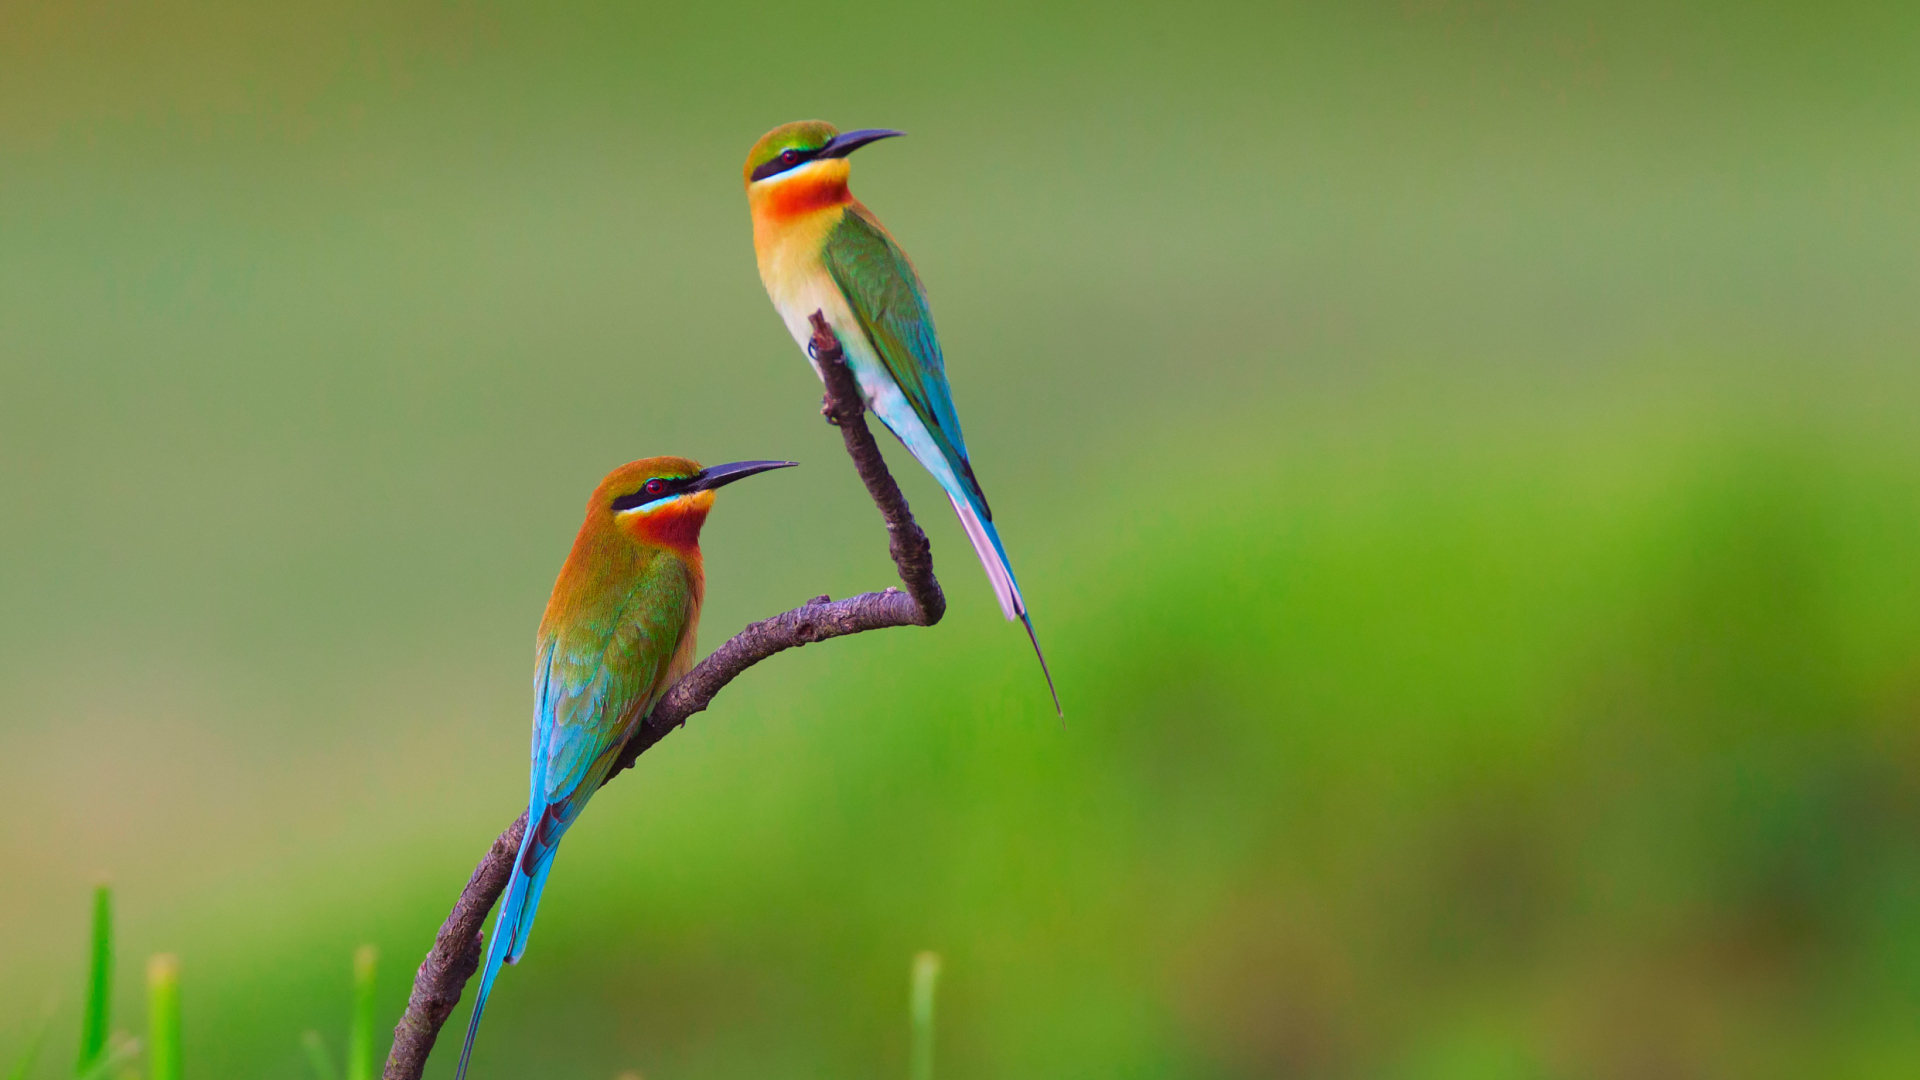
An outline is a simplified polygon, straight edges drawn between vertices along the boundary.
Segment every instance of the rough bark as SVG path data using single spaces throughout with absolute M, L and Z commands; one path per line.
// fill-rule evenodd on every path
M 933 625 L 945 614 L 946 601 L 934 573 L 930 544 L 912 514 L 864 419 L 865 407 L 853 375 L 846 363 L 839 343 L 820 312 L 811 317 L 814 333 L 809 350 L 819 365 L 827 390 L 822 412 L 840 429 L 846 448 L 859 475 L 886 522 L 890 534 L 889 551 L 907 592 L 926 616 L 918 625 Z

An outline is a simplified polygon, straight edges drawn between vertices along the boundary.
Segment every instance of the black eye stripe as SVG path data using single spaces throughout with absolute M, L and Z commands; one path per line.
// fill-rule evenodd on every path
M 652 479 L 664 482 L 664 489 L 657 492 L 649 492 L 644 483 L 640 489 L 630 493 L 618 496 L 612 501 L 611 507 L 614 512 L 629 510 L 652 502 L 668 498 L 683 491 L 697 481 L 697 477 L 661 477 Z
M 798 166 L 811 160 L 825 147 L 813 149 L 794 147 L 786 150 L 755 169 L 751 175 L 752 180 L 757 181 Z M 786 156 L 790 152 L 796 157 L 789 161 Z

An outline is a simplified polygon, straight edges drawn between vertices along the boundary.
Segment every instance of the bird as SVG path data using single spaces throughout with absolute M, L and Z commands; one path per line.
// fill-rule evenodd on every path
M 685 457 L 653 457 L 625 464 L 606 475 L 589 499 L 584 520 L 554 586 L 536 637 L 530 792 L 525 830 L 502 898 L 456 1075 L 465 1075 L 490 992 L 502 965 L 521 959 L 561 839 L 609 773 L 625 743 L 666 691 L 692 667 L 705 581 L 699 537 L 718 488 L 758 473 L 796 465 L 791 461 L 754 460 L 703 468 Z
M 909 258 L 878 218 L 849 192 L 850 153 L 873 142 L 905 134 L 888 128 L 841 132 L 823 120 L 786 123 L 762 135 L 747 155 L 744 172 L 759 274 L 776 311 L 819 375 L 821 364 L 811 348 L 813 313 L 821 313 L 833 331 L 866 404 L 936 480 L 948 496 L 991 583 L 1005 618 L 1024 623 L 1058 713 L 1059 697 L 985 495 L 971 465 L 924 288 Z

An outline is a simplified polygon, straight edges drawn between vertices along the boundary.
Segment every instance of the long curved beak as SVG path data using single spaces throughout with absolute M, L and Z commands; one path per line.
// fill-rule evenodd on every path
M 685 490 L 689 492 L 714 490 L 736 481 L 762 472 L 796 466 L 798 462 L 761 460 L 737 462 L 715 466 L 703 470 L 692 485 Z
M 840 134 L 833 139 L 814 156 L 818 158 L 843 158 L 863 146 L 882 139 L 904 135 L 901 131 L 886 129 L 861 129 Z

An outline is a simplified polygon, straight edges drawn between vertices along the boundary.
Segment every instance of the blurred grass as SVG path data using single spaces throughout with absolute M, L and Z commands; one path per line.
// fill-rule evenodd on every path
M 94 1070 L 107 1055 L 111 1027 L 114 957 L 111 889 L 104 884 L 94 888 L 90 948 L 83 1008 L 79 1055 L 75 1070 L 75 1075 L 84 1075 Z
M 912 971 L 910 997 L 910 1028 L 911 1034 L 909 1072 L 909 1080 L 932 1080 L 934 1069 L 935 1002 L 940 965 L 939 954 L 923 950 L 915 956 Z
M 392 1039 L 381 1027 L 377 1019 L 377 949 L 371 946 L 363 946 L 354 953 L 354 1002 L 347 1042 L 347 1080 L 372 1080 L 385 1058 L 385 1048 Z
M 362 946 L 354 953 L 353 976 L 353 1003 L 345 1047 L 347 1065 L 345 1080 L 371 1080 L 379 1071 L 391 1042 L 390 1028 L 381 1022 L 376 994 L 378 950 L 372 946 Z M 341 1074 L 328 1050 L 325 1038 L 318 1031 L 308 1030 L 302 1036 L 302 1049 L 315 1080 L 340 1080 Z
M 38 1024 L 25 1028 L 24 1044 L 13 1048 L 14 1054 L 6 1080 L 26 1080 L 35 1066 L 51 1032 L 57 1009 L 49 1006 L 45 1011 Z
M 179 954 L 195 979 L 184 1048 L 198 1076 L 304 1076 L 299 1037 L 338 997 L 338 958 L 371 940 L 407 972 L 524 785 L 527 641 L 588 489 L 611 464 L 647 453 L 796 457 L 808 467 L 724 499 L 710 529 L 707 639 L 824 590 L 840 595 L 890 580 L 879 529 L 754 278 L 736 168 L 753 136 L 802 114 L 914 132 L 861 156 L 855 189 L 903 237 L 931 286 L 962 413 L 1069 708 L 1064 732 L 929 484 L 902 470 L 932 533 L 954 609 L 942 627 L 811 648 L 763 666 L 602 798 L 568 843 L 527 962 L 501 981 L 484 1076 L 887 1075 L 909 1057 L 898 1019 L 898 957 L 943 954 L 940 1076 L 1908 1076 L 1920 1055 L 1920 838 L 1915 835 L 1920 293 L 1915 12 L 1893 5 L 1411 3 L 1341 5 L 814 7 L 812 34 L 785 8 L 455 5 L 17 5 L 0 10 L 0 821 L 0 1047 L 11 1057 L 55 974 L 79 970 L 84 890 L 111 870 L 129 955 Z M 391 978 L 375 991 L 382 1028 L 406 991 Z
M 302 1040 L 302 1048 L 311 1071 L 316 1080 L 338 1080 L 339 1073 L 327 1048 L 324 1038 L 316 1031 L 310 1030 L 303 1033 Z
M 148 995 L 148 1038 L 145 1051 L 147 1080 L 181 1080 L 183 1074 L 182 1055 L 182 1023 L 180 993 L 179 960 L 171 954 L 157 954 L 150 958 L 147 967 Z

